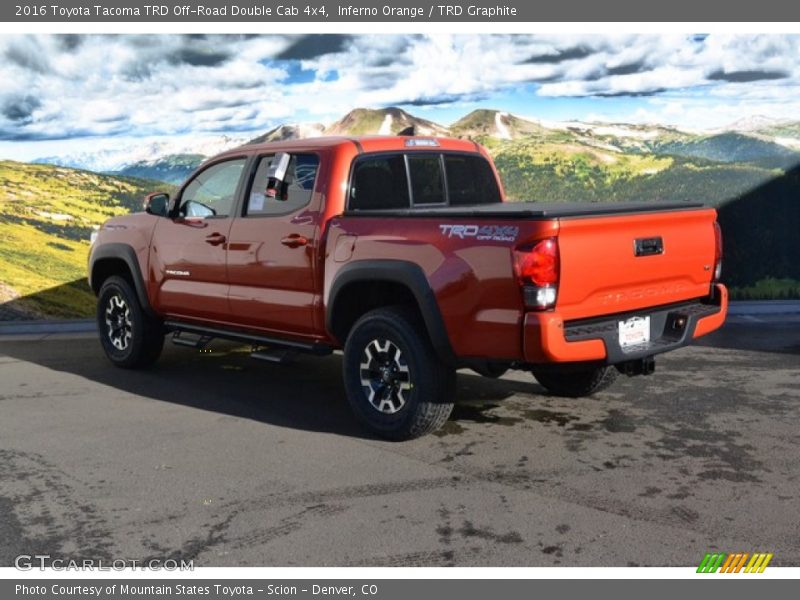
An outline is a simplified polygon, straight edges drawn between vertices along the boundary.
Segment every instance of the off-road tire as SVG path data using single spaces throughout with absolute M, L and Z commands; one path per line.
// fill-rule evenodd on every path
M 435 431 L 442 427 L 452 412 L 454 403 L 456 375 L 454 369 L 444 364 L 438 357 L 427 335 L 424 325 L 414 311 L 401 306 L 373 310 L 362 316 L 352 327 L 344 346 L 343 375 L 347 398 L 356 417 L 373 433 L 384 438 L 396 441 L 413 439 Z M 388 380 L 384 381 L 379 374 L 388 370 Z
M 164 331 L 161 321 L 145 313 L 135 292 L 127 280 L 119 276 L 111 276 L 103 282 L 98 295 L 96 318 L 100 340 L 106 355 L 115 366 L 130 369 L 144 368 L 152 365 L 160 356 L 164 341 Z
M 614 366 L 600 366 L 581 369 L 571 369 L 562 371 L 550 369 L 532 369 L 532 373 L 539 383 L 554 395 L 574 398 L 590 396 L 611 386 L 616 379 L 618 372 Z

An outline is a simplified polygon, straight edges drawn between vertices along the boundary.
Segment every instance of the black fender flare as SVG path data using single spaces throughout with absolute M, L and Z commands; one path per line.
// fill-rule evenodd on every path
M 88 277 L 90 286 L 97 294 L 99 287 L 95 290 L 95 283 L 93 277 L 97 263 L 110 259 L 123 261 L 127 265 L 138 298 L 142 309 L 148 314 L 154 317 L 155 313 L 150 304 L 144 280 L 135 251 L 130 245 L 122 243 L 107 243 L 92 249 L 90 260 Z
M 436 297 L 424 272 L 420 266 L 408 261 L 385 259 L 361 260 L 348 263 L 339 270 L 332 283 L 327 297 L 325 323 L 328 332 L 334 332 L 333 319 L 337 308 L 336 304 L 339 294 L 349 285 L 356 282 L 389 282 L 401 284 L 409 290 L 415 299 L 433 346 L 438 355 L 446 364 L 453 365 L 457 363 Z

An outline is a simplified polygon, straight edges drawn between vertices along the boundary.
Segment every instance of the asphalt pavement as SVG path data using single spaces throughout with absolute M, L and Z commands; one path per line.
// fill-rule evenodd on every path
M 243 348 L 216 342 L 208 353 L 168 346 L 153 370 L 132 373 L 111 367 L 92 334 L 69 332 L 0 335 L 0 566 L 10 566 L 19 553 L 78 559 L 183 558 L 201 566 L 560 566 L 697 565 L 706 551 L 774 551 L 773 565 L 800 565 L 797 511 L 800 501 L 800 320 L 794 315 L 734 315 L 724 329 L 695 345 L 658 358 L 654 376 L 621 379 L 609 390 L 590 399 L 574 400 L 549 396 L 527 373 L 513 372 L 496 381 L 461 372 L 456 410 L 442 432 L 416 441 L 394 444 L 369 437 L 351 418 L 343 392 L 340 357 L 301 357 L 285 367 L 251 360 Z

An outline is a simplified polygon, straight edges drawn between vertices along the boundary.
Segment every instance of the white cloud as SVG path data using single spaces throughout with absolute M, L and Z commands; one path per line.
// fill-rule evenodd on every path
M 382 106 L 404 103 L 420 106 L 455 105 L 513 90 L 545 98 L 579 97 L 650 96 L 653 101 L 631 118 L 693 123 L 752 113 L 788 116 L 796 109 L 800 76 L 796 58 L 800 53 L 800 35 L 712 35 L 697 41 L 681 35 L 545 35 L 407 35 L 339 36 L 321 41 L 300 36 L 0 36 L 0 76 L 5 84 L 0 91 L 0 139 L 51 139 L 93 135 L 138 136 L 264 130 L 282 121 L 304 119 L 329 121 L 357 106 Z M 280 60 L 279 56 L 296 56 L 299 60 Z

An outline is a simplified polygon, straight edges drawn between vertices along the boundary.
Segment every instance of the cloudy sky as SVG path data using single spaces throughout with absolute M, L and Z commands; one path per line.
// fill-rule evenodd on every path
M 758 115 L 797 120 L 800 110 L 800 36 L 774 35 L 631 35 L 609 36 L 436 35 L 140 36 L 61 35 L 43 36 L 0 36 L 0 156 L 27 159 L 77 147 L 95 148 L 119 138 L 261 133 L 280 123 L 311 121 L 329 123 L 355 107 L 400 106 L 418 115 L 446 125 L 476 107 L 494 108 L 545 120 L 592 120 L 664 123 L 692 129 L 718 128 L 743 117 Z

